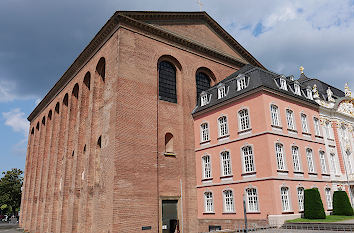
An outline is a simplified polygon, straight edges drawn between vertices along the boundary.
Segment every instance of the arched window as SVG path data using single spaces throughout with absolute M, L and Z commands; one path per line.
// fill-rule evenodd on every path
M 90 90 L 90 81 L 91 77 L 90 72 L 87 72 L 85 75 L 83 83 L 84 83 L 86 87 Z
M 60 106 L 59 102 L 58 101 L 55 107 L 55 111 L 58 115 L 59 114 Z
M 276 153 L 277 165 L 277 169 L 280 170 L 285 170 L 285 166 L 284 151 L 283 145 L 279 143 L 277 143 L 275 147 L 276 147 Z
M 314 163 L 313 158 L 313 154 L 312 149 L 307 149 L 306 152 L 307 161 L 308 165 L 308 172 L 310 173 L 314 173 L 315 171 Z
M 96 71 L 101 77 L 104 82 L 105 80 L 105 67 L 106 63 L 105 62 L 105 58 L 103 57 L 101 57 L 96 67 Z
M 243 109 L 238 112 L 239 120 L 240 131 L 246 130 L 250 128 L 250 123 L 248 109 Z
M 320 151 L 319 153 L 320 159 L 321 168 L 322 174 L 327 174 L 327 166 L 326 162 L 325 153 L 324 151 Z
M 301 166 L 299 152 L 299 148 L 296 146 L 292 146 L 292 155 L 293 163 L 294 171 L 296 172 L 300 172 L 301 170 Z
M 63 104 L 66 106 L 68 106 L 68 94 L 65 94 L 65 95 L 63 99 Z
M 218 118 L 218 125 L 219 133 L 219 137 L 223 137 L 228 135 L 229 134 L 228 129 L 227 117 L 226 116 L 222 116 Z
M 38 121 L 36 127 L 37 131 L 39 131 L 39 123 Z
M 290 210 L 290 203 L 289 192 L 289 188 L 287 187 L 281 187 L 281 194 L 282 208 L 283 212 L 289 212 Z
M 203 179 L 207 179 L 211 178 L 211 165 L 210 156 L 208 155 L 206 155 L 202 157 L 202 163 L 203 175 Z
M 165 138 L 165 152 L 168 153 L 173 153 L 174 151 L 173 139 L 173 135 L 170 133 L 166 133 Z
M 303 211 L 304 209 L 304 188 L 302 187 L 298 187 L 297 189 L 297 193 L 298 201 L 299 211 Z
M 224 207 L 224 211 L 227 212 L 234 212 L 234 199 L 232 190 L 227 190 L 223 191 Z
M 243 165 L 244 165 L 243 169 L 245 173 L 253 172 L 255 171 L 254 158 L 253 151 L 251 146 L 246 146 L 242 148 Z
M 208 123 L 202 123 L 200 129 L 200 134 L 201 142 L 205 142 L 209 141 L 209 128 Z
M 275 126 L 280 126 L 280 122 L 279 111 L 278 107 L 276 105 L 272 104 L 270 108 L 271 112 L 271 117 L 272 125 Z
M 247 208 L 248 212 L 257 212 L 259 211 L 258 202 L 258 198 L 257 189 L 255 188 L 248 188 L 246 189 L 247 199 Z
M 42 119 L 42 124 L 45 125 L 46 124 L 46 120 L 44 115 Z
M 210 79 L 208 75 L 203 72 L 197 72 L 196 75 L 196 83 L 197 95 L 197 99 L 198 99 L 201 92 L 206 90 L 210 88 L 211 79 Z
M 208 213 L 212 213 L 214 212 L 213 203 L 213 197 L 212 192 L 206 192 L 204 193 L 205 205 L 205 212 Z
M 165 61 L 161 61 L 158 65 L 159 81 L 159 99 L 174 103 L 177 103 L 177 99 L 176 80 L 176 69 L 174 65 L 169 62 Z
M 332 201 L 331 189 L 330 188 L 326 188 L 325 191 L 326 200 L 327 204 L 327 207 L 329 210 L 333 208 Z
M 52 110 L 50 110 L 48 114 L 48 119 L 51 120 L 52 118 Z
M 34 132 L 34 128 L 32 127 L 31 133 L 33 136 Z
M 222 176 L 230 176 L 231 174 L 231 162 L 230 153 L 228 151 L 224 151 L 220 153 L 221 157 L 221 168 Z
M 77 99 L 79 94 L 79 85 L 76 83 L 72 91 L 72 95 Z
M 102 140 L 100 135 L 97 142 L 97 145 L 100 149 L 102 147 L 102 143 L 101 140 Z

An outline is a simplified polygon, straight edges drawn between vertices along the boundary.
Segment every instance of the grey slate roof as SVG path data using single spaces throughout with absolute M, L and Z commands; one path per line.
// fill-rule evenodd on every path
M 314 100 L 307 98 L 307 86 L 313 86 L 312 82 L 318 82 L 319 80 L 312 79 L 305 77 L 301 78 L 298 80 L 294 80 L 293 76 L 286 77 L 282 75 L 269 71 L 260 68 L 252 65 L 246 65 L 240 69 L 209 89 L 205 91 L 210 99 L 207 105 L 201 106 L 201 99 L 199 96 L 197 105 L 192 114 L 199 112 L 206 109 L 242 95 L 257 88 L 264 87 L 299 99 L 310 103 L 316 105 L 318 105 Z M 240 75 L 245 75 L 248 79 L 248 83 L 247 87 L 241 90 L 237 90 L 237 77 Z M 224 98 L 218 99 L 218 86 L 223 83 L 226 87 L 226 92 L 227 94 Z M 281 78 L 285 79 L 287 83 L 287 90 L 280 89 L 280 80 Z M 301 95 L 295 94 L 295 90 L 294 86 L 296 82 L 299 85 L 301 90 Z M 335 88 L 331 87 L 334 95 L 344 95 L 344 93 L 340 93 L 341 91 Z M 321 95 L 322 93 L 322 89 L 324 89 L 325 98 L 327 96 L 326 91 L 327 89 L 325 85 L 321 86 Z M 322 81 L 321 84 L 325 84 Z M 200 94 L 203 95 L 203 92 Z

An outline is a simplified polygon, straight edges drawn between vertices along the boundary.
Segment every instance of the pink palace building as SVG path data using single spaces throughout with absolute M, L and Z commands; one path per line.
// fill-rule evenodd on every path
M 320 193 L 326 211 L 330 211 L 332 207 L 332 195 L 334 186 L 331 177 L 331 168 L 327 149 L 323 135 L 323 128 L 319 113 L 319 106 L 313 98 L 313 88 L 302 84 L 303 77 L 295 81 L 293 76 L 287 77 L 251 65 L 247 65 L 211 88 L 201 93 L 197 105 L 192 114 L 194 119 L 196 167 L 198 204 L 198 218 L 211 226 L 220 225 L 222 229 L 231 228 L 244 218 L 243 203 L 243 198 L 246 198 L 247 216 L 252 221 L 268 221 L 272 225 L 281 224 L 284 220 L 299 217 L 303 211 L 304 205 L 304 189 L 317 187 Z M 343 92 L 332 87 L 337 95 L 332 98 L 339 98 L 344 96 Z M 343 167 L 339 158 L 334 162 L 334 166 Z

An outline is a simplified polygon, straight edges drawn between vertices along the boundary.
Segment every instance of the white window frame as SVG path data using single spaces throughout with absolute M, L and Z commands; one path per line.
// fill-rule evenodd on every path
M 257 188 L 253 187 L 248 187 L 250 188 L 246 188 L 245 193 L 246 191 L 247 203 L 247 212 L 252 213 L 260 212 L 259 211 L 259 206 L 258 197 L 258 193 Z
M 241 148 L 241 149 L 243 164 L 243 172 L 246 173 L 251 173 L 256 171 L 255 166 L 255 162 L 254 157 L 253 150 L 252 146 L 248 145 Z
M 294 112 L 290 109 L 286 109 L 286 113 L 287 125 L 288 129 L 295 130 L 296 130 L 294 115 Z
M 348 174 L 352 174 L 353 173 L 353 169 L 351 156 L 351 152 L 349 149 L 345 151 L 347 166 L 347 168 Z
M 301 89 L 299 84 L 295 83 L 294 84 L 294 90 L 296 95 L 300 95 L 301 97 Z
M 211 191 L 207 191 L 205 192 L 204 193 L 204 209 L 205 213 L 214 213 L 214 208 L 213 197 L 213 193 Z
M 234 213 L 235 211 L 234 203 L 234 198 L 233 191 L 229 189 L 223 191 L 223 195 L 224 211 L 226 213 Z
M 314 122 L 315 134 L 317 136 L 321 136 L 320 122 L 318 118 L 316 117 L 313 118 Z
M 280 191 L 281 197 L 282 208 L 282 212 L 290 212 L 291 210 L 290 200 L 289 191 L 289 187 L 282 186 Z
M 301 162 L 300 158 L 299 147 L 297 146 L 293 146 L 291 147 L 292 153 L 293 164 L 294 172 L 300 172 L 302 171 L 301 166 Z
M 203 93 L 200 95 L 201 101 L 201 106 L 204 106 L 208 104 L 209 103 L 208 98 L 208 94 L 207 93 Z
M 313 155 L 313 150 L 311 148 L 307 148 L 306 151 L 306 155 L 308 168 L 308 172 L 311 173 L 315 173 L 315 167 Z
M 301 117 L 302 132 L 307 133 L 309 133 L 309 131 L 307 119 L 307 115 L 305 113 L 301 113 L 300 119 Z
M 202 171 L 203 179 L 208 179 L 212 178 L 212 171 L 211 160 L 211 156 L 209 155 L 206 155 L 202 156 Z
M 218 119 L 218 125 L 219 133 L 219 137 L 223 137 L 228 136 L 229 132 L 228 127 L 228 121 L 227 116 L 220 116 Z
M 312 89 L 310 88 L 305 89 L 307 90 L 307 98 L 313 100 L 313 98 Z
M 337 174 L 338 173 L 337 164 L 336 154 L 334 153 L 330 153 L 330 158 L 332 170 L 333 174 Z
M 271 124 L 274 126 L 278 126 L 279 128 L 281 124 L 280 124 L 279 107 L 277 105 L 273 104 L 271 104 L 270 106 L 271 120 Z
M 244 108 L 238 111 L 239 126 L 240 130 L 238 131 L 242 131 L 247 130 L 251 128 L 250 122 L 250 118 L 249 111 L 247 108 Z
M 230 152 L 226 150 L 225 150 L 220 153 L 221 163 L 221 172 L 222 176 L 231 176 L 232 174 L 231 159 Z
M 298 187 L 297 190 L 297 195 L 298 201 L 299 211 L 304 211 L 304 188 L 302 187 Z
M 284 145 L 281 143 L 276 143 L 275 146 L 276 159 L 277 165 L 277 170 L 282 170 L 280 171 L 286 170 L 285 156 L 284 153 Z
M 326 156 L 324 151 L 320 150 L 319 152 L 320 162 L 322 174 L 326 174 L 328 173 L 327 169 Z
M 238 78 L 237 81 L 237 91 L 239 91 L 246 88 L 247 87 L 246 78 L 245 76 Z
M 333 209 L 332 195 L 331 190 L 330 188 L 326 187 L 325 189 L 325 193 L 327 205 L 327 209 L 329 210 Z
M 227 97 L 227 89 L 225 84 L 219 84 L 218 87 L 218 99 L 221 99 L 225 97 L 226 95 Z
M 206 122 L 203 122 L 200 126 L 200 137 L 201 143 L 205 142 L 210 141 L 209 126 L 210 125 Z
M 281 77 L 280 80 L 280 88 L 287 91 L 288 90 L 287 86 L 287 82 L 285 78 Z

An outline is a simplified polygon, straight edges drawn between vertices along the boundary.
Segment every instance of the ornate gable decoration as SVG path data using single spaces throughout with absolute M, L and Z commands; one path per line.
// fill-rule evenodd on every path
M 344 114 L 354 117 L 354 109 L 353 100 L 346 100 L 340 103 L 337 111 Z

